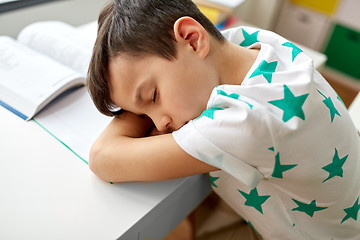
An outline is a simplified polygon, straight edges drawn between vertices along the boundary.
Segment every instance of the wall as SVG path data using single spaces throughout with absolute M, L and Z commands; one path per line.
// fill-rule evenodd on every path
M 108 0 L 93 0 L 89 1 L 83 0 L 73 0 L 71 1 L 59 1 L 37 5 L 29 7 L 0 14 L 0 35 L 7 35 L 16 38 L 21 29 L 32 22 L 48 20 L 60 20 L 72 25 L 77 26 L 96 20 L 100 11 L 107 1 Z
M 277 17 L 284 1 L 285 0 L 245 0 L 245 2 L 236 10 L 235 14 L 241 18 L 244 21 L 252 24 L 260 28 L 266 29 L 273 30 L 277 21 Z
M 8 35 L 14 37 L 16 37 L 22 28 L 33 22 L 47 20 L 60 20 L 70 24 L 76 26 L 92 21 L 96 20 L 100 10 L 108 0 L 93 0 L 89 1 L 83 0 L 74 0 L 70 1 L 58 1 L 34 6 L 22 9 L 0 14 L 0 35 Z M 236 10 L 236 14 L 243 20 L 259 27 L 272 30 L 275 24 L 277 15 L 281 5 L 284 0 L 247 0 Z

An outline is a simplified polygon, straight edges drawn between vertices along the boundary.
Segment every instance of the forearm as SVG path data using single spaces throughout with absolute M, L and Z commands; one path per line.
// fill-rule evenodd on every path
M 128 141 L 134 138 L 144 137 L 151 128 L 152 124 L 151 120 L 137 116 L 129 112 L 125 112 L 120 115 L 115 117 L 96 140 L 91 147 L 89 155 L 89 167 L 97 176 L 105 180 L 109 180 L 112 176 L 111 171 L 115 164 L 115 161 L 119 161 L 120 157 L 126 155 L 129 150 Z
M 92 171 L 100 178 L 106 181 L 111 182 L 142 181 L 155 181 L 181 177 L 218 170 L 217 168 L 206 164 L 190 156 L 179 147 L 170 133 L 157 136 L 147 137 L 143 137 L 153 125 L 150 120 L 135 116 L 130 113 L 125 113 L 125 115 L 115 118 L 98 138 L 91 149 L 89 165 Z
M 144 137 L 148 131 L 152 128 L 153 124 L 151 120 L 145 117 L 141 117 L 130 112 L 123 112 L 121 115 L 115 116 L 108 126 L 104 129 L 103 133 L 98 137 L 103 140 L 108 139 L 112 139 L 112 137 L 124 136 L 137 138 L 138 137 Z

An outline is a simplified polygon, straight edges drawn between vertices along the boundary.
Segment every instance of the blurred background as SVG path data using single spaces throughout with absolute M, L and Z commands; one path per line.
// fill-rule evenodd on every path
M 194 0 L 203 12 L 221 29 L 239 25 L 250 25 L 274 31 L 294 42 L 323 54 L 327 57 L 327 61 L 319 70 L 335 89 L 348 107 L 360 89 L 360 13 L 360 0 L 354 0 Z M 49 20 L 59 20 L 74 26 L 81 26 L 90 22 L 96 21 L 99 12 L 108 0 L 74 0 L 68 1 L 46 0 L 0 0 L 0 35 L 6 35 L 16 38 L 20 31 L 27 25 L 33 22 Z

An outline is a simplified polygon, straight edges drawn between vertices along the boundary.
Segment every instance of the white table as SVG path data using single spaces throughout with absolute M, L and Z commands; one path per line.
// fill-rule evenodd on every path
M 0 239 L 47 239 L 77 239 L 146 239 L 159 239 L 164 236 L 184 218 L 210 191 L 209 183 L 205 176 L 201 175 L 169 181 L 153 183 L 140 183 L 110 184 L 102 181 L 95 177 L 86 164 L 49 134 L 32 121 L 26 122 L 0 106 L 0 187 L 1 191 L 0 202 Z

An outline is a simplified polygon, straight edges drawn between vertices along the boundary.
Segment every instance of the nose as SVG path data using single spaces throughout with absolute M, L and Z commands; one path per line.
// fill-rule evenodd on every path
M 154 122 L 155 126 L 159 132 L 163 132 L 167 131 L 170 127 L 171 119 L 169 116 L 165 115 L 161 115 L 154 118 L 152 118 L 153 122 Z

